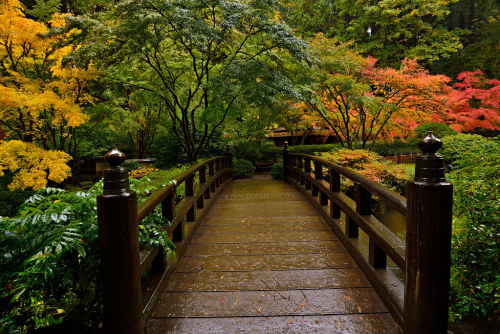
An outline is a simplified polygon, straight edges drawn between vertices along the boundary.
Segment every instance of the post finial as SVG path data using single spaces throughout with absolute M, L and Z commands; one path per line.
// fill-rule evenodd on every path
M 288 141 L 285 141 L 284 144 L 284 150 L 287 151 L 289 150 L 289 145 Z
M 226 154 L 230 154 L 231 152 L 231 146 L 228 142 L 226 148 Z
M 114 146 L 111 151 L 107 153 L 104 157 L 105 162 L 108 162 L 111 167 L 116 167 L 121 165 L 126 159 L 126 155 L 122 152 L 118 150 L 116 146 Z
M 433 135 L 431 131 L 429 131 L 427 136 L 418 142 L 418 146 L 423 153 L 426 154 L 435 154 L 442 146 L 442 141 Z
M 418 146 L 424 154 L 416 158 L 415 171 L 415 175 L 414 182 L 446 182 L 445 176 L 444 161 L 443 157 L 436 153 L 442 146 L 442 141 L 436 137 L 430 131 L 426 137 L 419 141 Z
M 107 153 L 104 157 L 105 162 L 109 163 L 110 167 L 104 170 L 103 175 L 103 194 L 119 194 L 130 191 L 127 169 L 122 167 L 121 164 L 125 161 L 126 157 L 124 153 L 118 150 L 115 145 L 111 151 Z

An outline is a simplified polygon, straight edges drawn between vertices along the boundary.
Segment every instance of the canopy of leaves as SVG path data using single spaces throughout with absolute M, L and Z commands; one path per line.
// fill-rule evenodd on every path
M 273 106 L 276 99 L 283 95 L 298 96 L 288 76 L 280 51 L 299 59 L 305 58 L 305 43 L 295 37 L 290 28 L 275 19 L 277 13 L 274 1 L 257 1 L 239 2 L 222 0 L 205 2 L 186 0 L 173 1 L 125 1 L 112 6 L 108 12 L 100 16 L 98 20 L 74 20 L 74 24 L 93 30 L 79 55 L 103 60 L 102 66 L 107 68 L 109 76 L 125 85 L 154 93 L 161 100 L 172 122 L 172 128 L 190 160 L 195 160 L 215 131 L 228 117 L 238 117 L 250 106 Z

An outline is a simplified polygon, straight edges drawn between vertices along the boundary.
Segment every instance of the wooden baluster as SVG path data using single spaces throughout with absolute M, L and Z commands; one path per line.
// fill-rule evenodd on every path
M 301 185 L 305 185 L 305 178 L 303 174 L 303 158 L 301 157 L 297 157 L 298 161 L 297 160 L 298 177 L 298 181 L 299 181 Z
M 319 197 L 320 201 L 320 205 L 323 206 L 328 206 L 328 199 L 329 199 L 328 195 L 324 191 L 320 190 Z M 322 176 L 322 178 L 329 180 L 329 176 L 327 174 L 325 178 L 325 176 Z
M 304 171 L 307 175 L 308 176 L 310 176 L 311 172 L 311 160 L 307 158 L 304 158 Z M 307 190 L 311 189 L 311 182 L 309 178 L 307 177 L 305 179 L 305 187 Z
M 211 162 L 209 165 L 209 177 L 211 178 L 215 175 L 214 166 L 214 162 Z M 210 185 L 210 192 L 215 192 L 215 181 L 212 181 Z
M 335 193 L 339 193 L 340 191 L 340 174 L 335 172 L 332 168 L 329 169 L 330 183 L 330 191 Z M 330 216 L 333 218 L 338 219 L 341 217 L 341 213 L 340 208 L 332 199 L 330 202 Z
M 194 174 L 191 174 L 185 181 L 185 190 L 186 198 L 189 198 L 194 196 Z M 196 212 L 194 202 L 191 207 L 187 213 L 187 222 L 191 222 L 195 221 Z
M 442 147 L 442 142 L 430 133 L 418 143 L 418 147 L 425 153 L 416 159 L 414 180 L 409 182 L 407 188 L 407 219 L 406 242 L 406 274 L 404 308 L 404 326 L 405 334 L 427 333 L 432 334 L 447 334 L 450 269 L 451 235 L 452 227 L 452 185 L 445 180 L 444 159 L 436 153 Z
M 317 180 L 322 180 L 322 165 L 318 162 L 314 161 L 314 178 Z M 318 196 L 319 190 L 319 188 L 314 184 L 312 184 L 312 196 Z
M 289 150 L 288 141 L 285 141 L 283 151 L 283 177 L 286 181 L 290 175 L 289 160 Z
M 230 169 L 231 170 L 227 172 L 227 179 L 233 179 L 233 170 L 232 155 L 231 151 L 230 144 L 227 144 L 226 155 L 225 153 L 226 161 L 226 168 Z
M 200 169 L 199 174 L 200 184 L 204 185 L 205 184 L 207 183 L 207 170 L 206 165 Z M 204 200 L 206 200 L 210 199 L 210 190 L 208 186 L 205 191 L 203 196 L 204 198 Z
M 218 161 L 215 161 L 215 171 L 217 175 L 221 168 L 220 160 L 216 160 Z M 218 175 L 215 180 L 215 187 L 218 188 L 219 188 L 220 184 L 220 175 Z
M 125 161 L 125 155 L 115 148 L 105 155 L 105 159 L 111 166 L 104 171 L 103 186 L 103 193 L 97 197 L 98 223 L 104 298 L 104 327 L 107 333 L 116 333 L 143 334 L 142 301 L 141 282 L 139 252 L 139 241 L 137 223 L 137 198 L 135 192 L 130 191 L 127 170 L 120 165 Z
M 205 167 L 202 167 L 198 172 L 200 187 L 202 187 L 206 182 L 206 171 Z M 202 194 L 197 200 L 197 209 L 203 209 L 204 207 L 204 194 Z

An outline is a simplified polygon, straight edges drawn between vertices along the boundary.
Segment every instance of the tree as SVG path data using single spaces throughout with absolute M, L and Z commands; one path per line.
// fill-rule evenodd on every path
M 489 79 L 485 78 L 482 72 L 478 70 L 474 72 L 462 72 L 457 77 L 457 81 L 453 86 L 455 89 L 450 92 L 448 96 L 448 103 L 449 111 L 445 118 L 450 127 L 458 132 L 471 131 L 477 128 L 492 130 L 500 130 L 500 80 Z
M 64 151 L 74 155 L 79 144 L 77 128 L 86 122 L 88 118 L 82 106 L 92 103 L 93 99 L 87 92 L 89 83 L 97 78 L 97 72 L 91 65 L 88 69 L 78 68 L 64 61 L 65 57 L 78 47 L 63 44 L 79 31 L 73 29 L 65 34 L 59 31 L 65 26 L 65 20 L 69 15 L 56 14 L 50 22 L 51 30 L 43 23 L 36 22 L 25 17 L 20 4 L 17 0 L 12 0 L 0 3 L 0 122 L 7 137 L 21 140 L 25 142 L 36 142 L 46 150 L 53 149 Z
M 405 59 L 402 63 L 400 69 L 376 67 L 376 58 L 364 58 L 350 49 L 348 45 L 325 38 L 322 34 L 318 34 L 311 43 L 320 61 L 318 72 L 318 93 L 314 94 L 308 105 L 332 128 L 342 145 L 350 148 L 360 145 L 364 148 L 368 141 L 381 137 L 390 140 L 394 137 L 405 137 L 420 123 L 430 119 L 435 114 L 444 109 L 444 95 L 447 91 L 448 78 L 440 75 L 431 75 L 413 60 Z
M 444 25 L 444 21 L 449 12 L 449 7 L 455 0 L 434 1 L 422 0 L 343 0 L 333 1 L 290 0 L 285 1 L 284 18 L 293 28 L 308 37 L 322 31 L 327 37 L 335 37 L 344 42 L 353 40 L 360 49 L 363 55 L 377 58 L 382 66 L 397 66 L 405 58 L 417 59 L 421 64 L 429 64 L 456 53 L 462 46 L 459 39 L 460 30 L 448 30 Z
M 93 29 L 85 47 L 81 49 L 80 55 L 84 54 L 106 61 L 100 64 L 106 67 L 109 76 L 125 85 L 151 92 L 161 99 L 172 124 L 172 129 L 190 161 L 194 161 L 227 118 L 242 116 L 247 108 L 262 105 L 273 106 L 275 100 L 285 95 L 297 95 L 286 73 L 286 64 L 282 60 L 280 52 L 291 54 L 299 59 L 305 58 L 305 43 L 295 37 L 290 29 L 280 22 L 274 1 L 247 1 L 241 2 L 217 0 L 211 1 L 180 0 L 176 1 L 125 1 L 111 7 L 108 13 L 97 21 L 73 20 L 82 26 L 90 23 Z
M 68 154 L 60 151 L 50 150 L 45 150 L 32 143 L 26 143 L 19 140 L 13 140 L 9 141 L 4 141 L 0 142 L 0 177 L 4 175 L 6 170 L 14 174 L 13 180 L 8 187 L 10 190 L 31 188 L 37 190 L 47 186 L 47 180 L 53 181 L 59 183 L 71 175 L 71 170 L 66 163 L 72 158 Z

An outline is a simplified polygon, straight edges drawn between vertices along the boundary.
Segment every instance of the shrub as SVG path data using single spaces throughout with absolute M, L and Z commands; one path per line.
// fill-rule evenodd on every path
M 377 182 L 381 183 L 385 186 L 398 192 L 404 195 L 407 182 L 412 178 L 412 174 L 408 172 L 407 168 L 395 164 L 382 158 L 375 153 L 365 150 L 351 150 L 343 148 L 334 151 L 321 153 L 320 156 L 325 159 L 331 161 L 344 167 L 348 167 L 365 176 Z M 341 178 L 344 189 L 346 190 L 352 186 L 352 182 L 345 178 Z
M 133 170 L 137 169 L 141 167 L 141 164 L 139 162 L 133 161 L 125 161 L 122 165 L 122 167 L 126 168 L 129 172 Z
M 495 140 L 489 140 L 480 136 L 459 134 L 455 136 L 443 138 L 444 146 L 442 150 L 443 155 L 453 163 L 455 168 L 447 177 L 454 187 L 454 196 L 453 207 L 454 211 L 452 245 L 452 256 L 450 296 L 450 320 L 455 321 L 476 317 L 489 318 L 498 317 L 494 313 L 498 308 L 498 296 L 500 289 L 500 221 L 499 217 L 500 207 L 499 197 L 500 193 L 499 181 L 500 177 L 500 143 Z
M 339 144 L 323 144 L 319 145 L 302 145 L 290 146 L 289 148 L 290 152 L 295 153 L 300 153 L 304 154 L 315 155 L 316 153 L 327 152 L 340 148 L 342 146 Z
M 382 156 L 390 156 L 400 154 L 408 154 L 416 152 L 420 152 L 417 146 L 418 141 L 420 141 L 424 136 L 421 138 L 417 137 L 413 138 L 408 138 L 404 140 L 397 138 L 390 142 L 384 140 L 382 141 L 376 141 L 370 149 L 372 151 Z
M 283 174 L 284 170 L 283 166 L 283 162 L 279 162 L 279 163 L 274 164 L 271 169 L 271 177 L 278 180 L 283 179 Z
M 249 161 L 245 159 L 243 159 L 233 158 L 233 174 L 234 178 L 242 178 L 250 176 L 253 172 L 255 172 L 256 167 Z
M 452 129 L 447 125 L 442 123 L 438 123 L 430 122 L 432 123 L 427 123 L 420 125 L 414 130 L 416 137 L 416 138 L 421 139 L 427 136 L 428 132 L 431 131 L 433 135 L 439 138 L 442 138 L 446 136 L 452 136 L 457 134 L 459 133 Z
M 152 167 L 141 166 L 139 168 L 129 171 L 129 178 L 139 179 L 153 172 L 159 171 L 157 170 L 159 169 Z
M 10 218 L 0 218 L 0 313 L 0 333 L 22 333 L 64 322 L 74 329 L 83 326 L 97 326 L 102 320 L 102 292 L 99 282 L 99 258 L 96 200 L 97 195 L 102 192 L 102 180 L 85 192 L 66 192 L 62 189 L 46 188 L 39 190 L 22 205 L 17 216 Z M 166 255 L 173 254 L 174 247 L 163 229 L 166 223 L 158 210 L 139 224 L 139 236 L 141 247 L 155 248 L 160 246 L 166 251 Z M 161 181 L 145 177 L 140 180 L 130 179 L 131 189 L 137 191 L 139 204 L 153 191 L 159 187 L 168 184 L 169 180 L 163 177 Z

